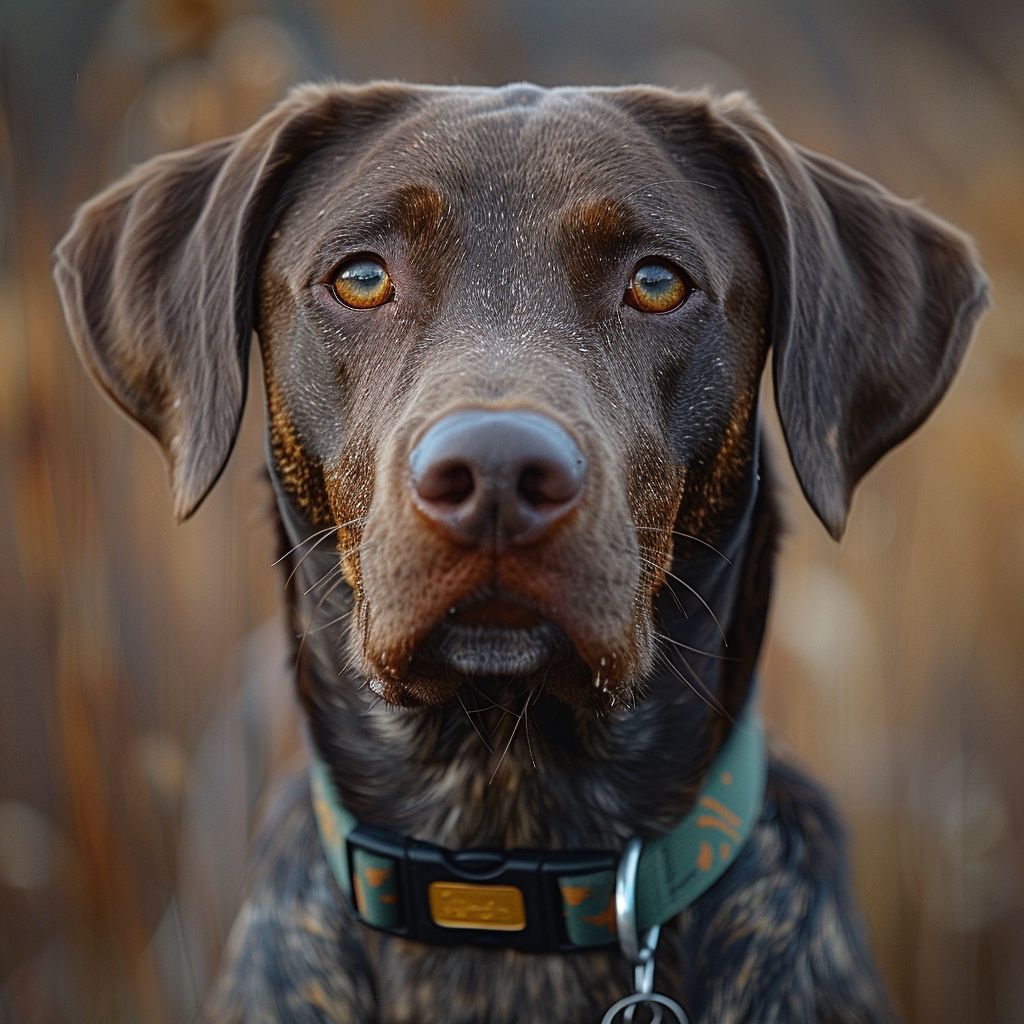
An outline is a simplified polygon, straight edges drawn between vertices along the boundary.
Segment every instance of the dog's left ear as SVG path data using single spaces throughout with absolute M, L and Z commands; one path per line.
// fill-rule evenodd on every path
M 730 96 L 711 106 L 722 132 L 719 143 L 729 148 L 753 210 L 771 277 L 772 301 L 769 329 L 774 351 L 774 382 L 777 407 L 792 461 L 806 498 L 836 540 L 844 530 L 854 486 L 880 457 L 911 434 L 931 412 L 954 377 L 981 312 L 987 307 L 987 283 L 970 240 L 954 228 L 840 163 L 786 142 L 742 96 Z
M 773 347 L 776 402 L 790 455 L 805 496 L 831 534 L 838 539 L 844 530 L 854 486 L 877 460 L 924 422 L 949 385 L 987 301 L 987 283 L 970 240 L 954 228 L 843 165 L 785 141 L 742 93 L 719 99 L 647 89 L 626 91 L 626 108 L 660 136 L 673 160 L 686 163 L 686 177 L 718 182 L 717 187 L 740 204 L 759 240 L 770 277 L 771 301 L 766 333 Z

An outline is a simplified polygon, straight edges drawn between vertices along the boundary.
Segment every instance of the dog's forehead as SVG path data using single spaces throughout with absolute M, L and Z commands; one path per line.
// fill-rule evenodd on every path
M 499 245 L 516 235 L 530 240 L 528 248 L 556 241 L 559 226 L 581 227 L 600 242 L 609 232 L 626 234 L 632 227 L 693 242 L 699 265 L 718 262 L 712 238 L 724 212 L 714 190 L 684 174 L 661 142 L 618 101 L 616 90 L 542 89 L 532 86 L 510 86 L 499 89 L 435 89 L 418 91 L 405 112 L 365 133 L 355 146 L 342 135 L 336 148 L 329 145 L 306 163 L 293 194 L 301 227 L 295 237 L 314 263 L 359 248 L 375 249 L 375 239 L 400 229 L 413 205 L 416 226 L 451 220 L 463 236 L 486 236 L 489 245 Z
M 329 147 L 311 162 L 316 169 L 304 175 L 307 181 L 315 178 L 321 187 L 314 190 L 331 211 L 370 212 L 387 204 L 390 196 L 412 184 L 424 185 L 446 198 L 447 204 L 480 210 L 518 200 L 530 210 L 551 210 L 577 198 L 626 197 L 642 193 L 645 186 L 670 179 L 685 187 L 689 184 L 651 132 L 616 101 L 614 90 L 555 89 L 546 91 L 532 86 L 511 86 L 500 89 L 438 89 L 418 91 L 405 112 L 364 132 L 354 148 L 342 123 L 337 142 L 343 157 Z M 691 190 L 684 187 L 673 190 L 674 201 L 684 203 Z
M 566 187 L 613 182 L 645 171 L 653 161 L 667 168 L 667 159 L 647 130 L 608 95 L 586 90 L 549 90 L 510 88 L 488 92 L 471 91 L 433 98 L 402 123 L 395 125 L 394 140 L 412 157 L 421 148 L 422 164 L 449 177 L 454 166 L 472 184 L 503 176 L 511 183 L 542 183 Z
M 493 90 L 453 90 L 427 94 L 405 115 L 384 126 L 369 140 L 357 171 L 382 186 L 391 177 L 419 175 L 437 182 L 457 183 L 470 192 L 503 183 L 506 188 L 543 184 L 559 187 L 614 181 L 641 172 L 653 160 L 666 163 L 649 133 L 610 99 L 584 90 L 542 90 L 531 87 L 511 87 Z

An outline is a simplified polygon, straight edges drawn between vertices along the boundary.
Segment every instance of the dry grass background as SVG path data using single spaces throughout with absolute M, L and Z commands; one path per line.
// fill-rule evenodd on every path
M 545 84 L 631 82 L 749 89 L 788 136 L 852 163 L 972 232 L 993 282 L 995 304 L 950 395 L 919 435 L 885 460 L 862 484 L 844 543 L 834 546 L 806 508 L 782 458 L 789 522 L 764 669 L 764 702 L 776 736 L 830 785 L 850 825 L 856 883 L 886 979 L 910 1022 L 1024 1021 L 1024 10 L 1012 2 L 927 0 L 829 5 L 797 0 L 574 2 L 567 0 L 121 0 L 9 0 L 0 16 L 0 722 L 0 1021 L 186 1021 L 214 966 L 242 884 L 246 842 L 272 772 L 301 749 L 286 675 L 267 493 L 260 479 L 262 406 L 255 392 L 231 466 L 205 506 L 187 525 L 175 528 L 158 451 L 104 402 L 72 356 L 49 277 L 49 252 L 75 204 L 144 156 L 243 128 L 295 81 L 326 75 L 492 83 L 524 78 Z

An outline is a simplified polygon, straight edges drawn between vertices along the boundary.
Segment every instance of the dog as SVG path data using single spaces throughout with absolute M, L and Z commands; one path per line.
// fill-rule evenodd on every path
M 55 273 L 74 344 L 107 395 L 154 436 L 168 460 L 176 516 L 192 514 L 229 459 L 245 400 L 250 336 L 258 335 L 266 390 L 268 465 L 280 515 L 299 692 L 313 751 L 313 771 L 279 803 L 258 845 L 256 875 L 203 1013 L 209 1021 L 607 1021 L 645 1005 L 653 1019 L 712 1021 L 893 1021 L 850 891 L 841 829 L 823 793 L 796 768 L 765 752 L 757 716 L 756 666 L 767 614 L 778 520 L 759 416 L 759 385 L 769 350 L 784 441 L 806 499 L 838 540 L 859 478 L 925 420 L 950 383 L 987 301 L 987 283 L 968 238 L 847 167 L 782 139 L 746 97 L 633 88 L 433 88 L 384 83 L 301 87 L 244 134 L 152 159 L 80 209 L 56 253 Z M 663 856 L 667 881 L 653 882 L 655 853 Z

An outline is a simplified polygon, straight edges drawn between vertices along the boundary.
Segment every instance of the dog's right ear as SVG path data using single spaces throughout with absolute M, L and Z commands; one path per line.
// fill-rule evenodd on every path
M 254 283 L 282 184 L 303 158 L 338 132 L 354 134 L 395 113 L 411 96 L 411 90 L 390 84 L 363 88 L 307 87 L 297 90 L 245 133 L 152 159 L 82 207 L 55 253 L 55 275 L 71 336 L 83 360 L 113 401 L 155 436 L 169 464 L 175 512 L 180 521 L 195 510 L 219 476 L 233 448 L 245 401 L 249 344 L 253 326 Z

